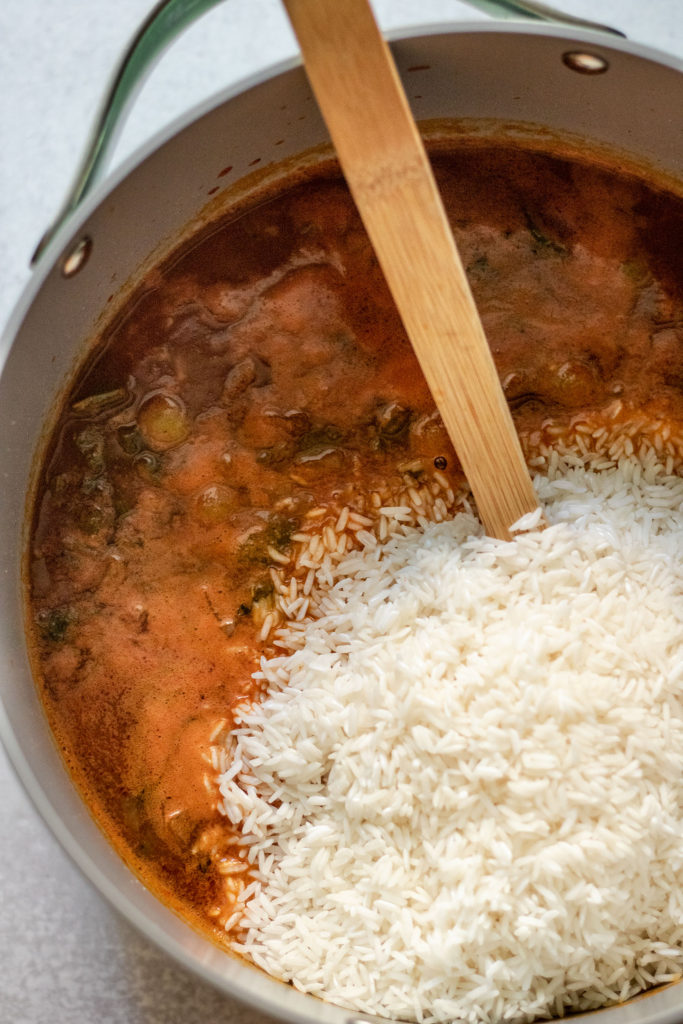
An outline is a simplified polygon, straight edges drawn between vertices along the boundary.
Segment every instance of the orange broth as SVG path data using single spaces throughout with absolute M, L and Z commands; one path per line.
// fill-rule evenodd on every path
M 131 301 L 94 345 L 68 395 L 44 460 L 31 537 L 30 642 L 42 700 L 68 767 L 97 820 L 123 856 L 154 891 L 207 933 L 220 938 L 217 911 L 223 894 L 215 856 L 230 850 L 234 837 L 216 809 L 216 793 L 205 757 L 216 729 L 239 700 L 259 697 L 251 673 L 271 643 L 260 641 L 261 607 L 270 599 L 273 552 L 285 555 L 307 515 L 331 523 L 344 505 L 363 513 L 370 493 L 442 472 L 456 490 L 462 483 L 459 468 L 352 202 L 334 166 L 327 165 L 205 230 L 144 279 Z M 609 167 L 485 142 L 436 152 L 433 164 L 522 441 L 531 449 L 588 411 L 637 410 L 679 426 L 683 420 L 683 200 Z

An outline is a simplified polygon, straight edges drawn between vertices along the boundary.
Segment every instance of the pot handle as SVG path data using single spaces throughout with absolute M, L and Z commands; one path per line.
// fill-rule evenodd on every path
M 139 90 L 161 56 L 174 40 L 187 27 L 224 0 L 159 0 L 133 38 L 116 69 L 97 115 L 81 161 L 71 187 L 57 216 L 42 236 L 31 258 L 31 267 L 36 264 L 59 229 L 101 177 L 129 110 Z M 563 24 L 624 37 L 624 33 L 611 27 L 562 13 L 536 0 L 463 0 L 486 14 L 504 19 L 520 19 Z

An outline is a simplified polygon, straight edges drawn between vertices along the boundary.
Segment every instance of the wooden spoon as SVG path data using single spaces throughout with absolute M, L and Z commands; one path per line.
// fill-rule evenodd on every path
M 332 139 L 345 176 L 438 409 L 470 485 L 486 531 L 496 538 L 510 539 L 509 526 L 538 506 L 519 442 L 425 150 L 389 50 L 382 37 L 367 0 L 283 0 L 299 42 L 307 73 Z

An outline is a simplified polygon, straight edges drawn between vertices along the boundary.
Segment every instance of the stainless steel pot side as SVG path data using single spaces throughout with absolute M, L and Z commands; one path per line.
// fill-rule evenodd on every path
M 32 678 L 25 649 L 22 572 L 28 518 L 26 508 L 36 458 L 57 399 L 112 294 L 133 277 L 150 255 L 165 250 L 199 215 L 212 187 L 229 187 L 253 169 L 286 160 L 325 141 L 327 136 L 301 68 L 293 62 L 272 67 L 215 98 L 150 142 L 71 213 L 48 244 L 10 323 L 0 350 L 0 478 L 2 489 L 0 540 L 0 734 L 29 796 L 67 852 L 106 898 L 161 949 L 222 991 L 281 1019 L 312 1024 L 343 1024 L 359 1019 L 354 1013 L 299 993 L 219 950 L 188 927 L 145 889 L 109 846 L 73 787 L 50 735 Z M 560 133 L 621 152 L 666 174 L 683 179 L 683 66 L 677 60 L 636 45 L 575 27 L 479 23 L 429 27 L 393 42 L 394 53 L 418 119 L 475 119 L 525 126 L 530 134 Z M 602 1013 L 603 1024 L 669 1024 L 683 1019 L 683 987 L 675 985 Z M 76 274 L 64 276 L 64 259 L 85 236 L 90 240 L 87 258 Z M 584 62 L 567 54 L 590 55 L 596 74 L 575 69 Z M 217 177 L 229 165 L 233 171 Z

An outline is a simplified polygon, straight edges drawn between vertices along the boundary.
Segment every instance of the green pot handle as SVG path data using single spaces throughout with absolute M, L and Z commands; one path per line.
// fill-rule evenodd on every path
M 35 265 L 59 229 L 101 177 L 129 110 L 140 88 L 162 54 L 186 28 L 224 0 L 160 0 L 136 33 L 117 67 L 95 120 L 84 154 L 69 192 L 56 218 L 43 235 L 31 259 L 31 266 Z M 520 19 L 563 24 L 623 36 L 622 32 L 607 26 L 561 13 L 535 0 L 464 0 L 470 5 L 489 15 L 505 19 Z

